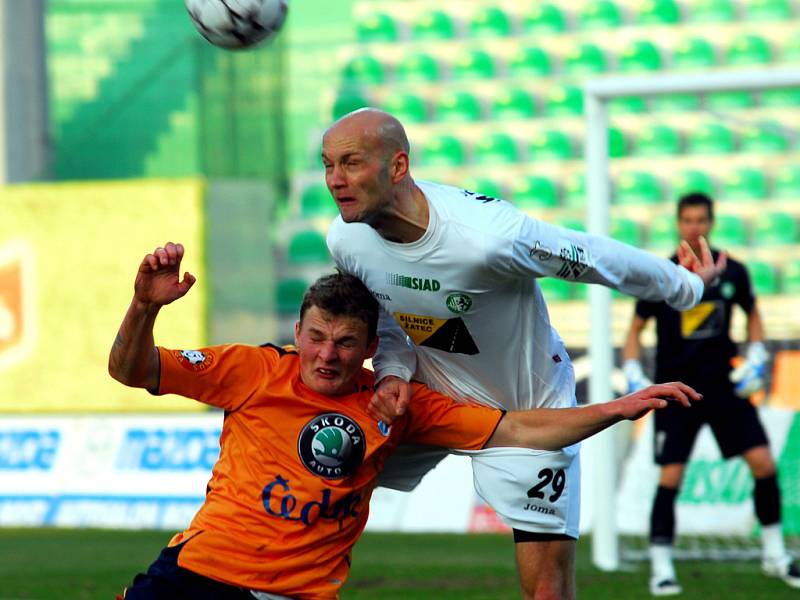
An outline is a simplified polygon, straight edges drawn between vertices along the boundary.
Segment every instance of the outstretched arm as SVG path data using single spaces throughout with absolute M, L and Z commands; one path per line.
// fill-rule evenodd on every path
M 111 376 L 125 385 L 153 390 L 158 387 L 159 369 L 159 358 L 153 336 L 153 329 L 158 312 L 162 306 L 170 303 L 186 294 L 197 279 L 187 271 L 180 281 L 180 265 L 184 252 L 183 245 L 169 242 L 163 248 L 159 247 L 152 253 L 145 256 L 140 265 L 135 280 L 133 298 L 113 344 L 109 357 L 108 369 Z
M 573 444 L 593 435 L 622 420 L 637 420 L 652 410 L 664 408 L 670 400 L 688 407 L 691 401 L 700 400 L 702 396 L 690 387 L 680 382 L 653 385 L 610 402 L 574 408 L 550 409 L 543 408 L 510 412 L 503 417 L 485 447 L 523 447 L 547 450 L 556 450 Z

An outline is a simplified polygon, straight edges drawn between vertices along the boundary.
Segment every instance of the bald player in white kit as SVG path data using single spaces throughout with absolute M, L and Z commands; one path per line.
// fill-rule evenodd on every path
M 550 225 L 522 213 L 507 202 L 450 186 L 412 180 L 409 168 L 409 143 L 400 121 L 376 109 L 362 109 L 339 119 L 324 133 L 322 155 L 328 187 L 340 211 L 329 230 L 327 246 L 340 269 L 358 276 L 378 299 L 383 310 L 378 332 L 381 342 L 373 363 L 379 387 L 372 404 L 374 414 L 387 422 L 405 410 L 408 398 L 406 382 L 412 377 L 451 397 L 511 410 L 539 407 L 568 407 L 576 405 L 574 371 L 562 341 L 552 326 L 536 278 L 547 276 L 608 286 L 641 299 L 662 300 L 678 310 L 689 309 L 701 299 L 706 284 L 716 279 L 724 266 L 724 254 L 716 265 L 705 243 L 700 259 L 686 246 L 679 248 L 681 266 L 619 242 Z M 514 531 L 517 562 L 524 599 L 573 598 L 575 542 L 578 536 L 580 489 L 579 445 L 556 452 L 497 448 L 471 453 L 477 492 Z M 410 490 L 444 454 L 412 448 L 389 461 L 382 485 Z

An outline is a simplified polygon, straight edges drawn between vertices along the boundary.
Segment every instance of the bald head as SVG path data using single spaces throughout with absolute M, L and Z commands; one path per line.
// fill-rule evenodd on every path
M 354 136 L 362 141 L 379 149 L 382 156 L 387 159 L 393 156 L 396 152 L 401 151 L 408 155 L 410 147 L 406 133 L 400 121 L 388 113 L 374 108 L 362 108 L 343 116 L 331 125 L 324 134 L 323 139 L 330 134 L 340 134 L 344 133 Z

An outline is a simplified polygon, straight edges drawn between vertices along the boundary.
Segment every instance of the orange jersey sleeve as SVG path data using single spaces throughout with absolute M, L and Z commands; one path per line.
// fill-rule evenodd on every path
M 173 393 L 230 411 L 235 410 L 242 406 L 269 377 L 277 362 L 279 355 L 272 346 L 260 347 L 234 344 L 209 347 L 196 350 L 176 350 L 159 347 L 160 369 L 159 394 Z
M 409 417 L 407 426 L 404 432 L 404 442 L 412 442 L 465 450 L 480 450 L 492 435 L 504 413 L 500 410 L 484 406 L 459 403 L 448 397 L 432 390 L 421 383 L 412 382 L 412 398 L 409 408 Z

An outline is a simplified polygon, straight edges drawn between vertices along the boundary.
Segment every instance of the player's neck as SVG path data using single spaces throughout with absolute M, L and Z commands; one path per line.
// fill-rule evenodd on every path
M 409 186 L 400 187 L 394 200 L 386 211 L 376 218 L 372 225 L 384 239 L 397 243 L 410 243 L 419 240 L 426 232 L 429 221 L 429 207 L 427 199 L 421 189 L 411 180 Z

